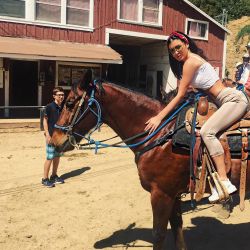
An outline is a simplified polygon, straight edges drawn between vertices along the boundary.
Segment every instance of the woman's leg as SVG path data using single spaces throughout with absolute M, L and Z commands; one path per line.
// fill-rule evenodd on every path
M 228 102 L 222 105 L 207 121 L 203 126 L 200 132 L 203 140 L 210 154 L 214 161 L 219 175 L 222 181 L 223 180 L 227 179 L 226 172 L 226 168 L 224 158 L 224 151 L 222 146 L 220 142 L 216 136 L 219 132 L 224 130 L 242 117 L 245 113 L 247 108 L 247 104 L 243 101 L 238 103 L 232 102 Z
M 226 171 L 225 158 L 223 153 L 222 155 L 220 155 L 212 157 L 214 162 L 215 163 L 218 174 L 220 176 L 220 180 L 227 180 L 227 178 L 228 180 Z
M 235 122 L 241 118 L 245 113 L 247 108 L 247 104 L 243 101 L 239 103 L 231 102 L 224 103 L 206 122 L 202 127 L 200 133 L 203 140 L 211 156 L 214 157 L 224 154 L 224 152 L 223 148 L 221 144 L 216 136 L 219 132 L 224 130 L 229 127 Z
M 210 154 L 213 159 L 217 169 L 221 181 L 228 192 L 230 194 L 237 190 L 235 186 L 227 179 L 226 170 L 224 151 L 222 146 L 220 142 L 216 136 L 219 132 L 224 130 L 229 127 L 235 122 L 241 118 L 246 112 L 249 105 L 247 98 L 245 97 L 243 93 L 236 90 L 228 89 L 224 89 L 216 98 L 219 103 L 221 103 L 221 107 L 213 114 L 203 126 L 201 130 L 201 136 Z M 218 200 L 219 196 L 216 188 L 213 187 L 212 194 L 209 198 L 209 202 L 214 202 Z
M 222 146 L 220 142 L 216 136 L 218 132 L 225 130 L 227 128 L 242 117 L 245 113 L 247 109 L 247 103 L 244 101 L 238 103 L 232 102 L 228 102 L 222 105 L 208 120 L 203 126 L 201 130 L 201 136 L 216 166 L 217 171 L 221 181 L 229 194 L 233 193 L 237 190 L 235 186 L 228 180 L 226 172 L 226 168 L 224 156 L 224 151 Z M 208 198 L 210 202 L 215 202 L 219 200 L 219 196 L 218 192 L 214 186 L 212 191 L 212 195 Z

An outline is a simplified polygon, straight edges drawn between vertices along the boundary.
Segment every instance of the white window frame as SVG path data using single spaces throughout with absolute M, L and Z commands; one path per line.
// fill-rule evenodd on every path
M 82 63 L 66 62 L 60 61 L 56 61 L 56 75 L 55 86 L 59 86 L 64 88 L 66 90 L 70 90 L 71 88 L 71 86 L 67 86 L 59 85 L 58 80 L 59 82 L 58 71 L 59 65 L 74 66 L 82 67 L 95 68 L 99 68 L 100 70 L 100 79 L 101 77 L 102 69 L 102 65 L 100 64 L 92 64 Z
M 61 0 L 61 21 L 60 23 L 48 22 L 46 21 L 36 20 L 36 0 L 24 0 L 25 2 L 25 18 L 16 18 L 5 16 L 0 16 L 0 21 L 19 22 L 17 23 L 29 24 L 59 28 L 64 28 L 76 30 L 81 30 L 93 32 L 94 28 L 93 26 L 94 24 L 94 0 L 90 0 L 90 5 L 89 22 L 89 26 L 81 26 L 69 24 L 66 24 L 66 18 L 67 4 L 66 6 L 67 1 L 65 0 Z
M 117 0 L 117 20 L 120 22 L 127 23 L 131 23 L 139 25 L 147 26 L 162 27 L 163 9 L 163 0 L 159 0 L 159 10 L 158 23 L 155 23 L 145 22 L 141 19 L 143 19 L 143 0 L 138 0 L 138 21 L 135 21 L 123 19 L 120 18 L 120 4 L 121 0 Z
M 205 21 L 199 20 L 194 19 L 186 18 L 185 29 L 185 33 L 191 37 L 192 38 L 199 40 L 206 40 L 206 41 L 208 40 L 209 26 L 209 22 Z M 205 37 L 195 36 L 190 35 L 186 32 L 188 32 L 188 22 L 194 22 L 204 24 L 206 24 L 207 28 L 206 30 Z

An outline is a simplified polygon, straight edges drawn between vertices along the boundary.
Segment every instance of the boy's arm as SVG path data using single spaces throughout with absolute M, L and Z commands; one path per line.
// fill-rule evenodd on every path
M 48 122 L 48 118 L 45 116 L 43 120 L 43 125 L 45 133 L 46 139 L 47 144 L 49 144 L 51 140 L 51 137 L 49 133 Z
M 48 134 L 49 136 L 48 123 L 48 118 L 45 116 L 44 115 L 43 121 L 43 125 L 46 137 Z

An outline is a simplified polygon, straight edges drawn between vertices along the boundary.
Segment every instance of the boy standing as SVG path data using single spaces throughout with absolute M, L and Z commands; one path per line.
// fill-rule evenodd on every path
M 64 99 L 64 92 L 62 87 L 57 87 L 53 89 L 53 95 L 54 101 L 50 103 L 46 106 L 43 122 L 44 130 L 45 130 L 46 144 L 46 153 L 47 157 L 45 162 L 44 165 L 44 176 L 42 180 L 42 184 L 47 187 L 54 187 L 56 182 L 57 183 L 64 183 L 64 180 L 62 178 L 58 177 L 57 172 L 59 164 L 61 154 L 56 151 L 54 146 L 50 144 L 51 139 L 54 127 L 58 119 L 62 109 L 62 103 Z M 50 179 L 49 177 L 49 173 L 50 169 L 52 162 L 53 164 L 52 173 Z

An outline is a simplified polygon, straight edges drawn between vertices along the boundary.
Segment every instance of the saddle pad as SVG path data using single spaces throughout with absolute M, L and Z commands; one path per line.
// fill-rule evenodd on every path
M 237 135 L 228 135 L 227 138 L 228 138 L 228 142 L 232 158 L 241 158 L 242 143 L 242 139 L 241 134 Z M 248 153 L 250 153 L 250 142 L 248 145 Z M 248 141 L 250 141 L 250 135 L 248 135 Z M 250 159 L 250 156 L 248 156 L 248 159 Z
M 190 144 L 191 136 L 187 131 L 185 127 L 180 129 L 173 135 L 172 139 L 172 143 L 175 148 L 181 148 L 187 151 L 189 151 L 190 147 Z M 229 135 L 227 136 L 228 140 L 228 142 L 232 158 L 241 158 L 242 142 L 241 134 L 236 134 L 238 135 Z M 186 115 L 187 110 L 189 110 L 194 105 L 189 105 L 182 109 L 178 115 L 177 115 L 175 127 L 176 128 L 182 124 L 184 123 Z M 248 151 L 250 154 L 250 142 L 248 145 Z M 250 134 L 248 137 L 249 143 L 250 141 Z M 250 155 L 249 158 L 250 160 Z
M 184 125 L 184 127 L 176 131 L 172 138 L 172 143 L 174 147 L 180 147 L 184 149 L 189 150 L 190 146 L 190 142 L 191 138 L 190 134 L 189 134 Z M 183 124 L 185 120 L 187 110 L 194 106 L 192 105 L 188 105 L 181 110 L 177 116 L 175 125 L 175 129 Z

